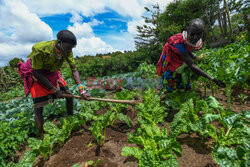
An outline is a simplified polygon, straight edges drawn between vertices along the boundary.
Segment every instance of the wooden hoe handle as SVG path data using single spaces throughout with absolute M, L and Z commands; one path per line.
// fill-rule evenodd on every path
M 108 102 L 121 103 L 125 104 L 136 105 L 137 103 L 141 103 L 143 101 L 139 100 L 123 100 L 111 99 L 97 98 L 93 97 L 89 97 L 89 100 L 101 101 Z M 82 96 L 67 94 L 63 94 L 63 97 L 68 97 L 73 98 L 84 99 Z

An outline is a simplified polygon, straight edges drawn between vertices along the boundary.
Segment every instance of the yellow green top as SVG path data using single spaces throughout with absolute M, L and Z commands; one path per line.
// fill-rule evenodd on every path
M 71 65 L 75 65 L 75 61 L 73 57 L 73 52 L 71 52 L 68 56 L 64 56 L 60 59 L 56 59 L 55 54 L 54 48 L 55 40 L 51 40 L 53 41 L 43 41 L 36 44 L 32 47 L 32 51 L 28 56 L 30 59 L 32 64 L 32 68 L 35 69 L 40 69 L 49 70 L 50 72 L 54 72 L 58 70 L 62 65 L 65 59 L 66 59 L 70 66 Z

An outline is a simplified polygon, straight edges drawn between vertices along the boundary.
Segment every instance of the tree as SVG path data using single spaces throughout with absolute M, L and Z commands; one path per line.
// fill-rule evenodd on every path
M 230 1 L 228 0 L 228 5 L 229 11 L 235 11 L 240 14 L 241 14 L 244 24 L 245 29 L 248 31 L 248 35 L 250 30 L 250 25 L 248 17 L 250 12 L 250 1 L 248 0 L 230 0 Z
M 224 0 L 224 8 L 225 8 L 228 20 L 230 32 L 232 36 L 232 28 L 230 16 L 228 7 L 227 0 Z
M 155 6 L 154 4 L 150 10 L 148 7 L 145 7 L 146 12 L 150 14 L 150 17 L 143 16 L 144 20 L 146 24 L 141 26 L 137 26 L 137 30 L 138 34 L 136 38 L 135 37 L 135 42 L 137 50 L 144 53 L 145 61 L 148 63 L 157 63 L 162 48 L 162 44 L 159 38 L 158 33 L 156 28 L 158 27 L 160 22 L 158 21 L 160 13 L 159 5 L 157 3 Z
M 185 30 L 190 21 L 195 18 L 202 18 L 205 22 L 207 26 L 210 22 L 210 30 L 217 19 L 217 12 L 219 8 L 218 5 L 222 0 L 202 0 L 204 1 L 196 0 L 177 0 L 173 2 L 168 4 L 165 9 L 162 13 L 160 13 L 159 6 L 155 5 L 150 9 L 145 6 L 146 11 L 151 14 L 151 17 L 143 17 L 146 24 L 141 26 L 137 26 L 138 35 L 136 39 L 136 44 L 137 48 L 147 47 L 148 48 L 153 46 L 157 47 L 158 46 L 162 48 L 168 38 L 177 33 L 181 33 L 184 29 Z
M 157 4 L 152 6 L 152 9 L 147 8 L 149 7 L 145 7 L 143 8 L 147 11 L 146 12 L 150 13 L 151 17 L 141 16 L 143 17 L 145 22 L 148 25 L 137 26 L 137 29 L 138 35 L 135 39 L 137 40 L 135 42 L 137 49 L 141 47 L 148 47 L 149 45 L 158 43 L 157 39 L 157 35 L 155 29 L 158 25 L 158 21 L 157 21 L 159 17 L 160 12 L 159 5 Z
M 9 62 L 10 67 L 14 68 L 12 69 L 16 68 L 18 63 L 20 62 L 24 62 L 24 60 L 20 58 L 15 58 L 17 57 L 14 58 L 11 60 Z

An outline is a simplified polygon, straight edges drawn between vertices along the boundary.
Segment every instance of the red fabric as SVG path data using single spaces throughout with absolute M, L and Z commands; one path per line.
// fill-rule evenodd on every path
M 34 82 L 30 90 L 32 98 L 34 98 L 46 96 L 50 94 L 54 94 L 55 93 L 51 91 L 46 89 L 39 84 L 38 82 L 34 81 Z M 63 78 L 64 77 L 60 77 L 57 81 L 57 82 L 55 86 L 55 87 L 59 88 L 57 86 L 61 87 L 66 86 L 67 86 L 67 84 Z
M 33 79 L 32 76 L 34 75 L 34 71 L 32 67 L 30 59 L 28 59 L 26 63 L 21 62 L 19 63 L 18 64 L 18 71 L 20 75 L 23 80 L 24 84 L 25 94 L 27 97 L 30 91 L 30 89 L 33 83 Z
M 174 45 L 182 43 L 184 43 L 183 35 L 184 34 L 180 33 L 169 38 L 164 46 L 162 53 L 156 67 L 157 72 L 158 76 L 160 76 L 167 70 L 176 71 L 184 62 L 180 56 L 181 53 L 177 50 L 177 48 L 172 45 Z M 185 45 L 187 49 L 188 52 L 193 52 L 191 51 L 195 48 L 194 47 L 187 45 Z M 162 61 L 162 59 L 163 55 L 167 55 L 166 56 L 165 60 Z M 166 61 L 166 65 L 164 68 L 163 65 L 163 61 Z
M 34 68 L 33 70 L 32 65 L 30 59 L 28 59 L 26 63 L 18 63 L 18 71 L 20 75 L 24 82 L 25 95 L 28 96 L 29 93 L 34 81 L 33 79 L 34 73 Z M 55 72 L 51 72 L 44 70 L 42 70 L 42 74 L 48 79 L 53 86 L 57 87 L 58 80 L 61 76 L 59 70 Z M 44 86 L 38 81 L 38 85 L 39 83 L 44 89 L 48 90 L 50 89 Z

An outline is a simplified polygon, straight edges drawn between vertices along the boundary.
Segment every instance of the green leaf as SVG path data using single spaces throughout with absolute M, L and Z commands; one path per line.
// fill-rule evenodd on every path
M 133 122 L 132 121 L 129 117 L 121 113 L 120 112 L 117 116 L 117 117 L 120 121 L 124 121 L 128 126 L 129 124 L 129 127 L 132 127 L 133 126 Z
M 233 59 L 234 59 L 239 57 L 240 56 L 236 54 L 234 55 L 233 55 L 228 58 Z
M 167 166 L 172 167 L 179 167 L 179 164 L 177 158 L 173 155 L 169 155 L 171 156 L 167 159 L 166 163 L 167 161 L 166 165 L 167 163 Z
M 92 129 L 92 135 L 96 138 L 99 145 L 102 145 L 102 139 L 106 138 L 104 137 L 102 133 L 103 133 L 103 128 L 105 128 L 105 127 L 102 121 L 95 121 Z
M 50 133 L 48 134 L 54 135 L 58 133 L 59 129 L 58 127 L 51 122 L 45 122 L 43 126 L 44 127 L 44 131 Z
M 198 100 L 200 101 L 196 101 L 196 108 L 195 109 L 198 113 L 200 111 L 204 111 L 206 114 L 209 110 L 209 108 L 205 100 Z
M 211 137 L 217 142 L 218 139 L 217 134 L 217 130 L 213 125 L 209 124 L 206 125 L 206 130 L 208 131 L 208 135 Z
M 42 144 L 42 140 L 39 140 L 35 138 L 29 138 L 28 143 L 30 148 L 32 148 L 32 150 L 39 150 Z
M 236 152 L 237 152 L 237 156 L 242 159 L 247 152 L 248 154 L 249 149 L 241 145 L 239 147 L 238 145 Z
M 141 124 L 141 128 L 146 131 L 144 132 L 151 138 L 153 138 L 157 136 L 160 136 L 161 134 L 160 130 L 158 126 L 154 124 Z
M 224 146 L 218 146 L 217 148 L 216 146 L 212 153 L 214 159 L 216 163 L 220 165 L 220 166 L 227 167 L 238 167 L 242 166 L 240 164 L 240 160 L 239 160 L 236 152 L 233 148 L 229 148 Z
M 222 110 L 223 108 L 223 106 L 218 102 L 216 98 L 212 96 L 208 96 L 205 101 L 207 102 L 208 106 L 213 108 L 217 110 Z
M 237 121 L 241 118 L 241 115 L 239 114 L 230 114 L 232 115 L 225 116 L 223 119 L 223 121 L 227 127 L 227 128 L 232 127 L 235 125 L 240 125 L 237 123 L 241 123 Z
M 144 150 L 142 154 L 140 159 L 139 160 L 139 166 L 143 167 L 146 166 L 144 167 L 149 167 L 158 166 L 159 165 L 159 161 L 157 161 L 157 157 L 154 153 L 153 151 L 149 150 Z
M 77 163 L 72 166 L 73 167 L 80 167 L 78 163 Z
M 202 121 L 203 119 L 204 123 L 208 124 L 206 123 L 209 123 L 213 121 L 221 118 L 219 114 L 204 114 L 202 117 Z
M 128 147 L 126 146 L 122 148 L 122 150 L 121 155 L 124 156 L 133 156 L 137 158 L 137 159 L 141 159 L 140 158 L 142 154 L 142 150 L 141 150 L 137 147 Z
M 188 132 L 190 130 L 192 121 L 194 121 L 199 118 L 198 117 L 194 112 L 194 108 L 193 99 L 190 99 L 190 100 L 183 104 L 179 112 L 174 116 L 174 120 L 172 122 L 170 126 L 171 130 L 170 132 L 170 136 L 175 138 L 182 132 Z
M 242 144 L 248 144 L 248 142 L 250 138 L 250 129 L 247 127 L 243 126 L 241 127 L 235 128 L 231 128 L 231 130 L 227 137 L 223 140 L 224 145 Z
M 134 134 L 128 133 L 128 142 L 130 143 L 141 144 L 146 142 L 144 142 L 145 140 L 141 135 L 141 133 L 136 134 L 135 132 Z M 137 130 L 140 131 L 140 129 Z
M 182 148 L 180 143 L 176 141 L 173 141 L 172 144 L 171 149 L 172 147 L 173 152 L 179 157 L 183 156 L 182 155 Z
M 88 161 L 88 165 L 93 165 L 94 163 L 92 160 L 90 161 Z
M 37 157 L 37 155 L 31 151 L 26 151 L 24 154 L 23 158 L 22 159 L 18 164 L 18 166 L 23 167 L 32 167 Z

